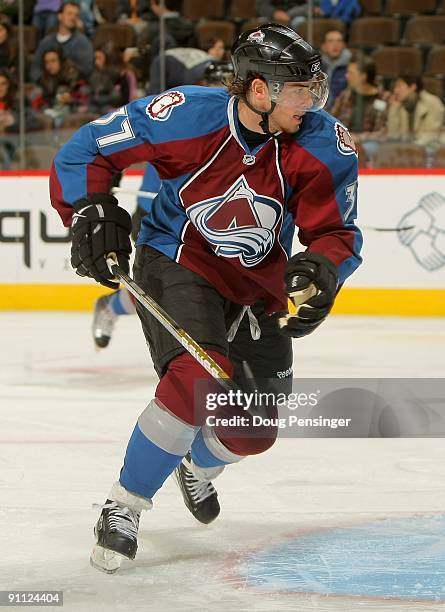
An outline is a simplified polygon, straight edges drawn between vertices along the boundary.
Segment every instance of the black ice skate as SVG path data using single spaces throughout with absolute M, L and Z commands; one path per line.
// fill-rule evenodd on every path
M 220 508 L 217 497 L 217 493 L 211 481 L 205 477 L 211 474 L 213 478 L 223 471 L 223 467 L 206 469 L 194 467 L 189 452 L 176 469 L 174 473 L 177 483 L 181 491 L 185 504 L 195 518 L 201 523 L 208 524 L 217 518 L 220 512 Z
M 124 559 L 134 559 L 137 551 L 137 537 L 141 510 L 151 508 L 151 501 L 126 491 L 120 484 L 116 482 L 110 494 L 114 499 L 108 499 L 102 507 L 102 512 L 94 528 L 94 533 L 96 537 L 96 543 L 90 558 L 90 562 L 93 567 L 107 573 L 115 573 L 120 567 Z
M 94 312 L 94 317 L 92 327 L 93 338 L 97 348 L 103 348 L 107 347 L 111 339 L 112 334 L 117 315 L 113 313 L 109 306 L 110 295 L 101 296 L 95 303 Z

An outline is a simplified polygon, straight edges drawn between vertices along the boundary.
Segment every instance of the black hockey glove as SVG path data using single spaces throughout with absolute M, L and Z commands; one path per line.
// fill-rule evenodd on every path
M 92 194 L 91 197 L 78 200 L 73 206 L 71 264 L 78 275 L 91 277 L 103 285 L 115 289 L 119 288 L 119 283 L 111 282 L 113 277 L 108 268 L 105 258 L 111 251 L 116 254 L 119 265 L 125 272 L 129 272 L 129 259 L 132 247 L 129 236 L 131 231 L 131 217 L 125 209 L 119 207 L 116 198 L 108 194 Z
M 322 323 L 329 313 L 334 303 L 338 284 L 338 274 L 335 265 L 320 253 L 303 252 L 295 255 L 288 260 L 285 270 L 285 279 L 286 291 L 292 301 L 292 294 L 308 288 L 311 283 L 317 292 L 298 307 L 295 314 L 290 314 L 280 320 L 281 331 L 286 335 L 297 338 L 305 336 L 313 331 Z

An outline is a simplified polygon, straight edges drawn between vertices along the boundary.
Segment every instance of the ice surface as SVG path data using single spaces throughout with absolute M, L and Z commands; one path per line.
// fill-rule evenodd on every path
M 138 557 L 114 576 L 103 575 L 89 567 L 88 558 L 93 541 L 92 528 L 98 514 L 91 504 L 102 503 L 119 472 L 126 443 L 137 417 L 151 398 L 156 379 L 136 317 L 126 317 L 120 321 L 109 348 L 96 354 L 90 338 L 91 317 L 85 314 L 31 313 L 1 313 L 0 409 L 0 589 L 51 589 L 64 591 L 64 610 L 123 612 L 137 610 L 194 612 L 253 611 L 429 611 L 444 610 L 445 602 L 393 600 L 286 592 L 286 586 L 257 584 L 248 575 L 256 570 L 258 559 L 263 559 L 263 575 L 269 571 L 267 551 L 279 551 L 283 542 L 344 529 L 344 579 L 353 574 L 356 555 L 348 555 L 348 530 L 383 519 L 401 519 L 418 515 L 438 521 L 445 508 L 445 452 L 443 439 L 282 439 L 266 455 L 250 458 L 226 471 L 217 481 L 222 510 L 220 518 L 208 528 L 196 523 L 188 513 L 173 482 L 168 481 L 156 497 L 153 511 L 143 514 Z M 295 371 L 300 377 L 319 376 L 444 376 L 445 355 L 445 324 L 443 319 L 401 319 L 333 317 L 313 335 L 295 343 Z M 363 566 L 372 552 L 372 566 L 387 563 L 386 552 L 367 539 L 363 545 Z M 278 556 L 286 564 L 289 554 L 284 548 Z M 416 542 L 416 524 L 414 520 L 412 538 Z M 415 557 L 410 571 L 415 571 Z

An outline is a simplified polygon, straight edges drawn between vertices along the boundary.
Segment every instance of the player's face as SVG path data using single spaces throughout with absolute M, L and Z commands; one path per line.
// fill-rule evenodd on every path
M 248 95 L 249 101 L 258 111 L 270 111 L 273 100 L 275 107 L 269 117 L 269 127 L 272 132 L 280 131 L 291 133 L 297 132 L 307 111 L 315 111 L 323 108 L 328 96 L 329 90 L 327 84 L 327 77 L 323 72 L 309 81 L 279 83 L 275 82 L 266 83 L 263 79 L 254 79 L 251 85 L 251 89 Z
M 269 124 L 271 131 L 282 131 L 288 133 L 294 133 L 298 131 L 302 122 L 304 115 L 313 106 L 313 100 L 309 88 L 309 82 L 304 82 L 300 83 L 285 83 L 274 110 L 269 119 Z

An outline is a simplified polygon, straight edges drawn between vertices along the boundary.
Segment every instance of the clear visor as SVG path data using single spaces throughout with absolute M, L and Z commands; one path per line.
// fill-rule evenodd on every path
M 328 78 L 326 74 L 322 72 L 309 81 L 303 82 L 282 82 L 270 80 L 268 83 L 270 96 L 275 103 L 293 109 L 291 110 L 306 112 L 313 111 L 317 111 L 323 108 L 327 101 L 329 93 Z

